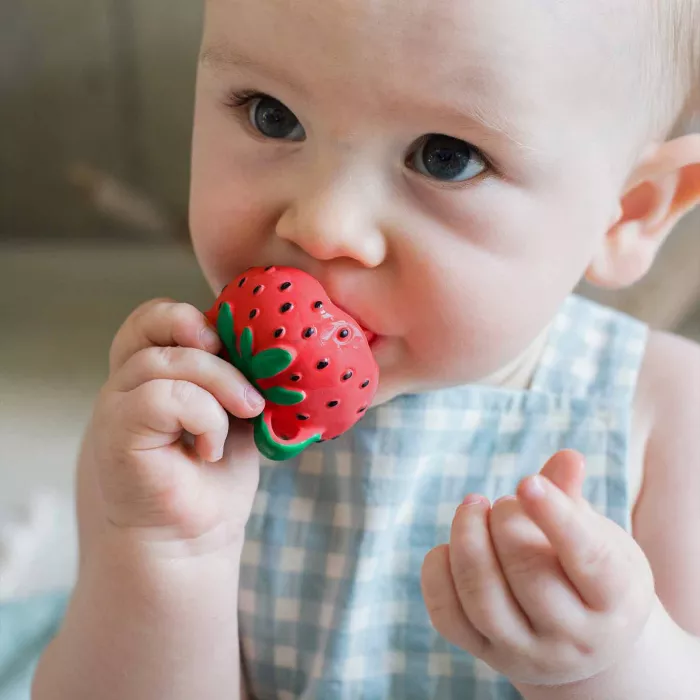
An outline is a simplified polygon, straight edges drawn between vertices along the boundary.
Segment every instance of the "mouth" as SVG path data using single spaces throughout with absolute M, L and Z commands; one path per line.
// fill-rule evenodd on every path
M 370 347 L 377 341 L 380 336 L 376 333 L 365 326 L 360 318 L 333 300 L 331 300 L 334 305 L 344 313 L 353 318 L 363 332 Z
M 365 328 L 360 324 L 360 327 L 364 334 L 370 347 L 372 347 L 379 337 L 376 333 Z

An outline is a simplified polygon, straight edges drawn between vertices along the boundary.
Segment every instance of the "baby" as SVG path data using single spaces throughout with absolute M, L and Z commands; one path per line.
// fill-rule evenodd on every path
M 199 309 L 169 300 L 147 302 L 124 323 L 112 345 L 109 378 L 98 398 L 79 462 L 78 491 L 81 555 L 79 578 L 63 627 L 40 662 L 34 700 L 416 699 L 505 700 L 681 700 L 700 697 L 700 437 L 700 348 L 571 294 L 582 278 L 610 287 L 628 286 L 645 275 L 672 226 L 700 200 L 700 135 L 668 140 L 675 124 L 697 104 L 700 27 L 698 0 L 208 0 L 198 80 L 191 194 L 191 232 L 198 261 L 215 293 L 249 266 L 290 265 L 318 277 L 333 300 L 378 336 L 372 346 L 382 377 L 376 405 L 353 431 L 285 463 L 260 463 L 246 420 L 262 411 L 262 398 L 220 355 L 221 344 Z

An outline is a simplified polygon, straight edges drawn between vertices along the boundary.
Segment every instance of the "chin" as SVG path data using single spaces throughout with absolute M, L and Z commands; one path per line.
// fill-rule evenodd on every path
M 419 393 L 420 389 L 414 381 L 407 375 L 405 367 L 402 367 L 400 363 L 393 362 L 389 363 L 381 361 L 385 358 L 376 355 L 380 370 L 379 375 L 379 386 L 372 404 L 372 408 L 385 404 L 402 395 Z
M 459 384 L 459 381 L 453 381 L 446 378 L 431 377 L 415 373 L 416 364 L 409 354 L 405 345 L 400 339 L 394 337 L 378 336 L 369 343 L 379 368 L 379 387 L 371 407 L 376 407 L 389 402 L 399 396 L 403 395 L 423 393 L 442 389 Z
M 400 378 L 400 364 L 397 350 L 398 344 L 395 339 L 384 336 L 374 336 L 370 341 L 370 347 L 379 368 L 379 387 L 371 406 L 376 407 L 386 403 L 404 392 L 401 387 L 403 383 Z

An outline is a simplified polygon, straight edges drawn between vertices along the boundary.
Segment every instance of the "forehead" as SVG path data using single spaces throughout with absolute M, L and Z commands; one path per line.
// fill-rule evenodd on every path
M 314 61 L 314 72 L 341 72 L 344 76 L 370 73 L 377 78 L 410 75 L 415 80 L 429 77 L 431 81 L 446 79 L 495 78 L 502 66 L 534 58 L 541 48 L 541 42 L 535 40 L 551 33 L 551 15 L 534 10 L 540 2 L 475 0 L 208 0 L 208 32 L 229 37 L 245 55 L 267 56 L 271 60 L 280 55 L 288 64 L 308 67 L 309 62 Z

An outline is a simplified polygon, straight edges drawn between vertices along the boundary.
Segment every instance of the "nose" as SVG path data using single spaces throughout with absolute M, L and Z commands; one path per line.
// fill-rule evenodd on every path
M 295 244 L 313 258 L 324 261 L 339 258 L 351 259 L 368 268 L 380 266 L 387 254 L 387 242 L 378 221 L 381 194 L 376 184 L 363 174 L 344 169 L 340 174 L 319 173 L 309 178 L 299 177 L 290 202 L 278 221 L 276 233 L 279 237 Z

